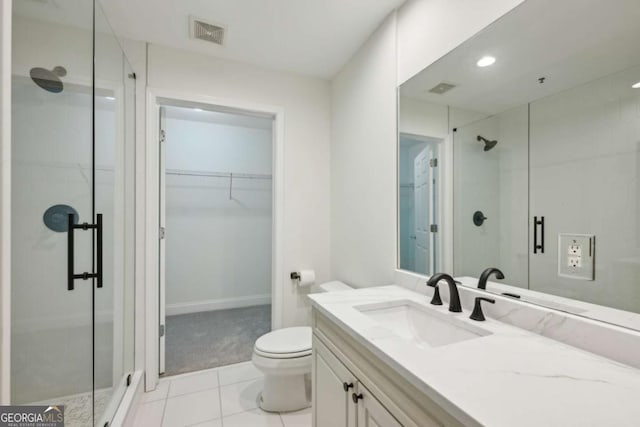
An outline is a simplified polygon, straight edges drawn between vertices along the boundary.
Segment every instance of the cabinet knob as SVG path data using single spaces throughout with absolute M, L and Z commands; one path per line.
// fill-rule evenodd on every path
M 343 388 L 346 393 L 351 387 L 352 389 L 354 385 L 353 383 L 349 383 L 345 382 L 343 384 Z
M 353 393 L 352 396 L 352 398 L 353 402 L 357 404 L 358 402 L 358 400 L 363 399 L 363 394 L 360 393 L 360 394 Z

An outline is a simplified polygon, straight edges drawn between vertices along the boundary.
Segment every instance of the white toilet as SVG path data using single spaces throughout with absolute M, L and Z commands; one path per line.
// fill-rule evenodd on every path
M 259 405 L 263 410 L 271 412 L 282 412 L 295 411 L 309 407 L 311 403 L 311 397 L 312 341 L 312 331 L 310 327 L 292 327 L 281 329 L 267 333 L 256 340 L 252 360 L 254 364 L 265 375 L 263 389 L 259 399 Z M 327 292 L 352 289 L 347 285 L 341 282 L 334 281 L 317 286 L 319 292 Z

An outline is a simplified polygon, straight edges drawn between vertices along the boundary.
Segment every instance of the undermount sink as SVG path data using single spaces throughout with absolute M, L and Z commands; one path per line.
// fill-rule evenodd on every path
M 402 338 L 411 341 L 419 347 L 433 348 L 452 344 L 489 335 L 491 332 L 479 327 L 470 324 L 458 318 L 453 314 L 443 313 L 408 300 L 399 300 L 395 301 L 362 305 L 353 307 Z

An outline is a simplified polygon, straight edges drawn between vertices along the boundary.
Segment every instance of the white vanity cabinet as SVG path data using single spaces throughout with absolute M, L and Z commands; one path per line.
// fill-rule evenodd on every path
M 388 427 L 405 426 L 409 427 L 458 426 L 463 425 L 446 412 L 407 381 L 387 366 L 368 350 L 353 340 L 337 325 L 314 309 L 313 314 L 313 427 Z
M 393 416 L 375 397 L 375 396 L 360 383 L 358 383 L 356 394 L 358 396 L 357 427 L 371 427 L 375 426 L 388 427 L 400 427 L 402 426 Z
M 313 357 L 313 401 L 315 426 L 356 427 L 356 419 L 357 407 L 352 401 L 352 395 L 356 390 L 357 380 L 339 360 L 322 344 L 318 343 L 314 348 Z
M 325 426 L 330 427 L 402 426 L 394 418 L 364 385 L 320 342 L 316 342 L 314 346 L 313 360 L 314 372 L 313 382 L 314 386 L 314 426 L 321 427 Z

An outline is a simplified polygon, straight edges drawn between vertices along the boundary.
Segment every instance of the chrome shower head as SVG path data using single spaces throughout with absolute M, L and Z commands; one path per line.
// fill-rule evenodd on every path
M 37 85 L 47 91 L 53 93 L 59 93 L 63 91 L 63 84 L 60 78 L 66 76 L 67 72 L 65 68 L 61 66 L 56 66 L 52 71 L 41 67 L 35 67 L 30 70 L 30 76 Z
M 496 140 L 489 140 L 479 135 L 477 137 L 477 141 L 479 141 L 484 142 L 485 146 L 484 147 L 484 152 L 489 151 L 497 145 L 498 141 Z

